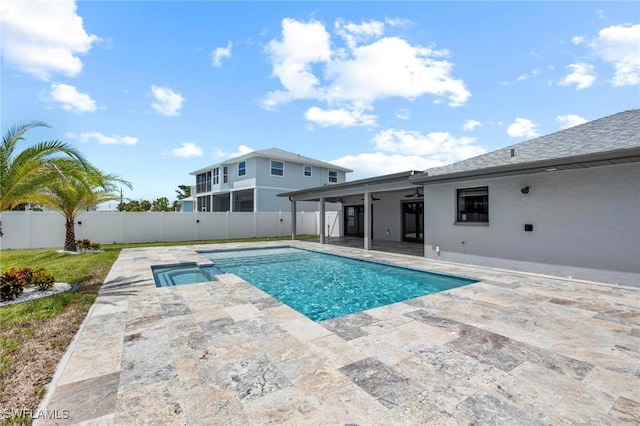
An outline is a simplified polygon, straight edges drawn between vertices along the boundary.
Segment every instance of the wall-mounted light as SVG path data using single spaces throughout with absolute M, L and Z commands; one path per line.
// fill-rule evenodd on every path
M 82 225 L 82 221 L 78 221 L 77 223 L 78 225 Z
M 521 193 L 524 194 L 528 194 L 530 190 L 530 187 L 528 186 L 521 188 Z
M 200 220 L 198 219 L 197 218 L 196 223 L 200 223 Z

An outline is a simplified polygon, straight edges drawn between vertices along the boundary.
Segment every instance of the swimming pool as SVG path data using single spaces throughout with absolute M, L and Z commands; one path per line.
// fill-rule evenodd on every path
M 223 273 L 233 273 L 316 322 L 402 301 L 470 284 L 478 281 L 469 279 L 421 271 L 289 247 L 204 252 L 200 253 L 214 262 L 214 266 Z
M 220 272 L 216 270 L 213 266 L 199 266 L 195 263 L 182 263 L 184 264 L 165 265 L 151 266 L 156 287 L 164 287 L 212 281 L 216 280 L 215 275 Z

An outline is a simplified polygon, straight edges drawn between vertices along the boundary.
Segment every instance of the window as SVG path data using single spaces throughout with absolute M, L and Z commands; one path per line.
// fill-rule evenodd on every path
M 331 170 L 329 170 L 328 179 L 329 183 L 337 183 L 338 181 L 338 175 L 337 171 Z
M 211 191 L 211 178 L 212 174 L 210 170 L 209 172 L 196 175 L 196 193 L 209 192 Z
M 474 188 L 457 189 L 457 215 L 456 222 L 463 223 L 488 223 L 488 187 L 478 187 Z
M 242 161 L 238 163 L 238 176 L 242 176 L 246 175 L 246 161 Z
M 312 167 L 310 166 L 305 166 L 307 165 L 303 166 L 303 176 L 307 177 L 311 177 L 312 175 Z
M 228 168 L 229 167 L 225 166 L 223 168 L 223 183 L 228 183 Z
M 218 185 L 219 183 L 219 168 L 215 168 L 213 169 L 212 184 L 214 185 Z
M 271 175 L 276 176 L 284 176 L 284 162 L 280 161 L 271 160 Z

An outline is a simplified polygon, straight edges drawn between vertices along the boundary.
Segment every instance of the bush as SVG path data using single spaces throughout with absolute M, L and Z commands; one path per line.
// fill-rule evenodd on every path
M 30 282 L 25 280 L 27 276 L 30 280 L 31 274 L 31 270 L 27 268 L 21 269 L 10 268 L 3 273 L 0 277 L 0 301 L 7 301 L 12 300 L 19 296 L 23 293 L 24 287 Z
M 33 270 L 31 284 L 35 286 L 38 291 L 45 291 L 49 290 L 53 287 L 54 283 L 54 278 L 52 274 L 44 269 L 39 267 Z
M 90 250 L 99 250 L 100 248 L 100 244 L 98 243 L 93 243 L 88 239 L 84 239 L 80 240 L 77 240 L 76 243 L 77 249 L 81 251 Z

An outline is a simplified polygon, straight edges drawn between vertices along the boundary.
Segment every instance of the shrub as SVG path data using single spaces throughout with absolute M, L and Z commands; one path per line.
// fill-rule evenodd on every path
M 54 283 L 54 278 L 52 274 L 43 268 L 37 268 L 33 270 L 31 284 L 35 286 L 38 291 L 45 291 L 49 290 L 53 287 Z
M 100 248 L 100 244 L 98 243 L 93 243 L 88 239 L 84 239 L 80 240 L 77 240 L 76 243 L 77 249 L 81 251 L 90 250 L 99 250 Z
M 29 275 L 31 270 L 25 271 L 27 268 L 20 270 L 14 268 L 10 268 L 3 273 L 0 277 L 0 301 L 8 301 L 14 299 L 23 293 L 24 287 L 29 283 L 25 280 L 25 276 Z

